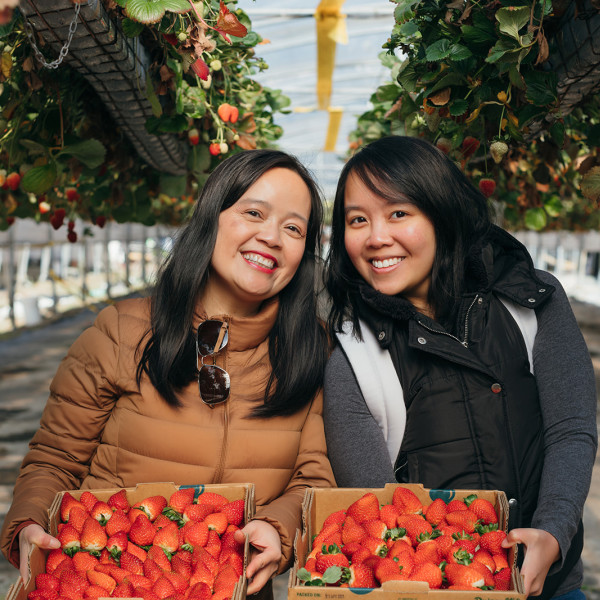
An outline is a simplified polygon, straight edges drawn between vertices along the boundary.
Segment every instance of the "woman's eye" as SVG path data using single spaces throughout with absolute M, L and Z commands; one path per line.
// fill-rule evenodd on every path
M 247 214 L 250 216 L 255 217 L 260 217 L 260 212 L 256 210 L 247 210 L 246 213 Z
M 349 224 L 358 224 L 366 222 L 366 220 L 364 217 L 360 216 L 356 216 L 349 219 Z
M 296 237 L 303 237 L 303 233 L 301 229 L 295 225 L 289 225 L 285 227 L 292 236 Z
M 406 214 L 404 211 L 398 210 L 393 213 L 393 217 L 396 218 L 401 218 L 407 215 Z

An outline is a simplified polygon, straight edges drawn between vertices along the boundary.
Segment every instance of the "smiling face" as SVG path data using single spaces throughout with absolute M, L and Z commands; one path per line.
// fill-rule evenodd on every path
M 226 314 L 247 315 L 256 313 L 263 301 L 276 295 L 292 280 L 303 257 L 311 208 L 311 197 L 308 187 L 296 172 L 283 168 L 274 168 L 264 173 L 241 197 L 237 202 L 220 213 L 217 238 L 212 256 L 209 278 L 203 293 L 202 302 L 208 314 Z
M 414 204 L 401 198 L 392 203 L 371 191 L 355 174 L 351 173 L 347 179 L 344 198 L 345 222 L 344 240 L 347 253 L 354 267 L 369 285 L 387 296 L 400 294 L 412 303 L 417 309 L 426 314 L 430 312 L 427 299 L 431 281 L 431 275 L 436 249 L 435 232 L 432 223 Z

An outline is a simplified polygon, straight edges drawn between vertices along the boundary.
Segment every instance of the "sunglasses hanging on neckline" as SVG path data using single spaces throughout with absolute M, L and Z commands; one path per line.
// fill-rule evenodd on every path
M 224 402 L 228 399 L 230 391 L 230 377 L 226 370 L 215 364 L 215 355 L 223 349 L 228 344 L 228 323 L 220 320 L 206 320 L 198 326 L 196 339 L 198 380 L 201 401 L 211 407 Z M 212 364 L 205 364 L 204 360 L 212 355 Z

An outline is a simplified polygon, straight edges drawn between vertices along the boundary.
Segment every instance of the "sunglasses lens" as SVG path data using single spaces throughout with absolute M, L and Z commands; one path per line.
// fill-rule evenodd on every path
M 201 323 L 197 330 L 198 352 L 205 357 L 217 353 L 225 347 L 228 341 L 227 323 L 215 320 L 208 320 Z
M 217 404 L 223 402 L 228 399 L 230 388 L 230 381 L 229 374 L 223 369 L 214 365 L 202 365 L 198 377 L 201 398 L 205 404 Z

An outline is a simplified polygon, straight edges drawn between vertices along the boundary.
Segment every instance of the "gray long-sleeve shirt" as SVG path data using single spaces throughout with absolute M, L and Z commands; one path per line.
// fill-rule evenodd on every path
M 597 401 L 593 368 L 588 351 L 563 288 L 553 275 L 537 270 L 540 279 L 555 286 L 556 290 L 551 299 L 536 311 L 538 327 L 533 350 L 533 362 L 544 426 L 544 465 L 540 486 L 538 504 L 531 526 L 548 531 L 558 540 L 562 556 L 565 556 L 578 525 L 589 489 L 597 445 L 596 409 Z M 395 481 L 393 469 L 382 432 L 369 411 L 347 358 L 339 346 L 332 353 L 326 370 L 324 415 L 328 452 L 338 487 L 381 487 Z M 563 593 L 580 586 L 582 579 L 582 565 L 580 561 L 556 592 Z M 560 567 L 558 563 L 551 569 L 551 573 Z

